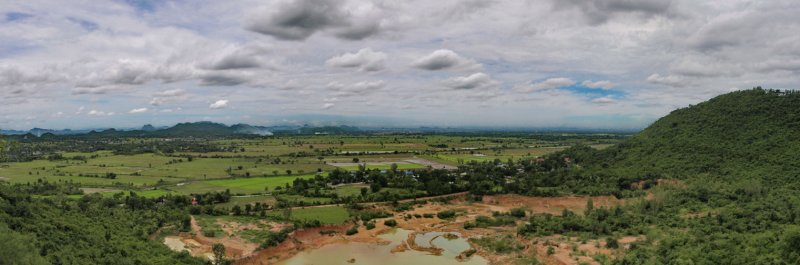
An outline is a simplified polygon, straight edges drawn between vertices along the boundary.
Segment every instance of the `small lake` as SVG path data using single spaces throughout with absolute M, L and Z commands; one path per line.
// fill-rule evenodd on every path
M 284 265 L 330 265 L 369 264 L 392 265 L 423 264 L 452 265 L 485 265 L 489 263 L 482 257 L 475 255 L 464 261 L 459 261 L 455 258 L 464 251 L 470 249 L 468 242 L 457 233 L 450 233 L 460 236 L 454 239 L 449 239 L 443 236 L 449 233 L 434 232 L 418 234 L 415 239 L 416 244 L 422 247 L 437 247 L 443 250 L 442 255 L 437 256 L 426 252 L 408 249 L 403 252 L 391 253 L 392 249 L 401 244 L 406 244 L 406 240 L 412 231 L 401 229 L 396 229 L 392 232 L 378 236 L 392 243 L 384 245 L 371 243 L 353 243 L 326 245 L 321 248 L 302 252 L 291 258 L 277 264 Z

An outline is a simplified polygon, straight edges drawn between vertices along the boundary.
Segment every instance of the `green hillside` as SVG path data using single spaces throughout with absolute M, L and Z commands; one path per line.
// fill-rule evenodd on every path
M 649 174 L 659 174 L 666 177 L 684 178 L 699 174 L 708 174 L 716 176 L 741 176 L 745 177 L 768 176 L 798 176 L 800 172 L 800 92 L 783 92 L 756 88 L 751 90 L 739 91 L 719 96 L 700 104 L 676 110 L 657 121 L 640 133 L 620 145 L 604 150 L 601 155 L 606 166 L 621 176 L 639 176 Z

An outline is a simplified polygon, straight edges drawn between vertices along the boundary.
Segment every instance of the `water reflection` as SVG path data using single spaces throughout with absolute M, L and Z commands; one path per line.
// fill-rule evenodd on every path
M 411 232 L 403 229 L 396 229 L 392 232 L 380 235 L 379 237 L 391 242 L 390 244 L 352 243 L 327 245 L 318 249 L 301 252 L 297 255 L 277 264 L 286 265 L 294 265 L 363 264 L 397 265 L 416 264 L 466 265 L 485 265 L 489 263 L 482 257 L 475 255 L 463 262 L 455 258 L 464 251 L 470 249 L 468 242 L 457 233 L 450 233 L 459 237 L 445 237 L 449 233 L 433 232 L 416 235 L 415 242 L 419 247 L 434 247 L 443 249 L 441 255 L 433 255 L 429 252 L 417 251 L 409 249 L 402 252 L 392 253 L 392 249 L 400 245 L 407 245 L 406 240 Z

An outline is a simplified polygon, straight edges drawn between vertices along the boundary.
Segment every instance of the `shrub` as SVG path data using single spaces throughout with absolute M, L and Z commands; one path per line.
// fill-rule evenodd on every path
M 608 248 L 615 249 L 619 248 L 619 244 L 617 240 L 615 238 L 609 237 L 606 241 L 606 247 Z
M 393 227 L 397 226 L 397 222 L 395 220 L 392 219 L 384 221 L 384 225 L 388 226 Z
M 441 219 L 446 219 L 455 217 L 456 213 L 454 210 L 445 210 L 447 211 L 442 211 L 437 213 L 437 217 Z
M 346 231 L 346 235 L 353 235 L 358 233 L 358 230 L 359 226 L 357 225 L 355 225 Z
M 511 210 L 510 215 L 517 218 L 522 218 L 526 217 L 526 210 L 523 208 L 515 208 Z

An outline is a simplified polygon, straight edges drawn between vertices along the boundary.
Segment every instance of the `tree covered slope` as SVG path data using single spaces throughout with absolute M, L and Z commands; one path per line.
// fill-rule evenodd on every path
M 635 178 L 655 174 L 667 177 L 684 178 L 700 174 L 715 176 L 763 177 L 772 176 L 776 178 L 797 177 L 800 173 L 800 92 L 784 92 L 755 88 L 722 95 L 700 104 L 676 110 L 656 122 L 624 143 L 601 152 L 599 164 L 620 176 Z

